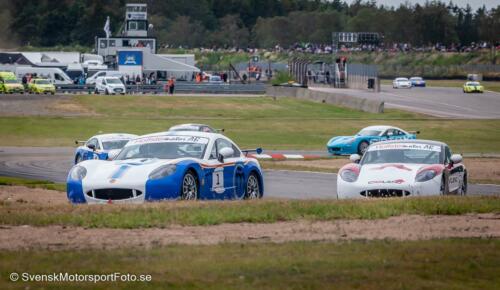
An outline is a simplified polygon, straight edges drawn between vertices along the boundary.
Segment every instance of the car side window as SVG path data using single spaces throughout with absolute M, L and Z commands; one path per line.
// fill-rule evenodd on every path
M 93 138 L 87 142 L 86 146 L 88 147 L 90 145 L 94 145 L 96 149 L 99 149 L 98 140 L 95 138 Z
M 447 145 L 445 148 L 445 164 L 450 164 L 451 160 L 451 155 L 452 155 L 451 151 Z
M 209 159 L 217 159 L 217 150 L 216 143 L 214 143 L 212 147 L 212 148 Z
M 384 134 L 384 136 L 388 136 L 389 137 L 394 135 L 394 129 L 388 129 Z
M 236 158 L 237 158 L 241 156 L 241 153 L 239 149 L 233 144 L 229 141 L 224 139 L 217 139 L 216 142 L 217 152 L 224 148 L 232 148 L 234 152 L 233 156 L 231 157 Z

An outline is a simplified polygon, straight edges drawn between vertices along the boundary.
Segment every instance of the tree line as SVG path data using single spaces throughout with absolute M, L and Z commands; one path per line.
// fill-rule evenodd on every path
M 491 43 L 500 42 L 500 5 L 489 10 L 483 7 L 474 11 L 470 6 L 460 7 L 450 2 L 431 1 L 421 5 L 402 4 L 398 7 L 380 6 L 374 1 L 357 0 L 350 4 L 337 0 L 199 0 L 151 0 L 130 2 L 147 3 L 150 21 L 154 26 L 153 33 L 162 45 L 190 47 L 272 47 L 276 45 L 288 46 L 298 42 L 307 42 L 328 44 L 332 42 L 332 31 L 379 32 L 383 34 L 385 43 L 407 43 L 418 46 L 440 43 L 444 45 L 456 44 L 467 45 L 473 42 L 487 41 Z M 20 45 L 44 46 L 73 45 L 93 46 L 95 36 L 104 36 L 103 28 L 106 17 L 110 15 L 113 35 L 121 33 L 126 0 L 0 0 L 1 13 L 0 22 L 1 39 L 15 40 Z

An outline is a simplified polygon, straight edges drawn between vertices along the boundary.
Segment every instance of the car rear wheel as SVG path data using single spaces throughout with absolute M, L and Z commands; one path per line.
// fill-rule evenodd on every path
M 359 143 L 358 148 L 358 153 L 359 155 L 363 155 L 366 151 L 369 145 L 368 142 L 364 141 L 363 141 Z
M 261 194 L 260 189 L 259 180 L 256 174 L 252 172 L 248 178 L 245 188 L 245 199 L 257 199 L 261 198 Z
M 181 199 L 184 200 L 196 200 L 198 197 L 198 185 L 196 176 L 190 171 L 189 171 L 184 175 L 181 188 Z

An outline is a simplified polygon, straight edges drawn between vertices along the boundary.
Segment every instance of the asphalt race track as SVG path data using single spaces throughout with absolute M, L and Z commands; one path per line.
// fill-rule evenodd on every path
M 68 147 L 0 147 L 0 176 L 10 176 L 44 180 L 48 180 L 56 182 L 64 182 L 72 163 L 74 148 Z M 264 172 L 265 178 L 265 196 L 269 198 L 312 199 L 336 199 L 336 181 L 337 175 L 332 173 L 324 173 L 293 171 L 269 170 Z M 500 195 L 500 186 L 496 185 L 469 185 L 469 194 Z
M 359 97 L 382 100 L 385 102 L 385 107 L 421 113 L 438 117 L 447 118 L 476 119 L 500 119 L 500 93 L 485 91 L 484 93 L 468 94 L 463 93 L 461 88 L 431 87 L 427 87 L 423 88 L 419 87 L 408 89 L 394 89 L 388 85 L 382 85 L 382 89 L 380 93 L 372 92 L 365 90 L 351 90 L 331 88 L 310 88 L 314 90 L 336 92 L 346 94 L 350 93 Z

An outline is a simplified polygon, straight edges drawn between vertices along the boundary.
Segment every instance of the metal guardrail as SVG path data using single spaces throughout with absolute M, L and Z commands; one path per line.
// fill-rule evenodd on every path
M 202 83 L 202 84 L 187 82 L 185 83 L 181 82 L 177 82 L 175 86 L 175 93 L 198 93 L 221 94 L 265 94 L 265 83 L 236 84 L 212 84 Z M 126 88 L 128 93 L 148 93 L 153 94 L 164 93 L 164 85 L 160 84 L 156 85 L 127 85 Z M 56 91 L 64 93 L 93 93 L 95 89 L 95 85 L 56 85 Z

